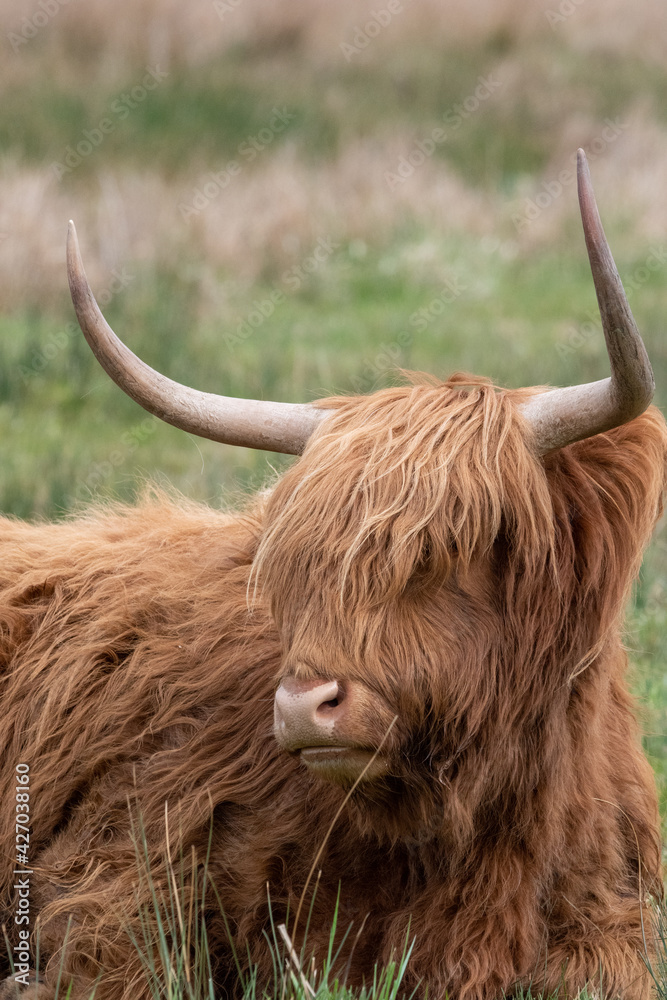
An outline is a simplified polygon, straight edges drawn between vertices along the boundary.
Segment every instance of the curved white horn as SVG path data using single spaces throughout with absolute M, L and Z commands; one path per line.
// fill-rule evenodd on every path
M 171 380 L 151 368 L 130 351 L 115 334 L 102 315 L 89 286 L 82 263 L 74 224 L 70 220 L 67 243 L 67 262 L 70 291 L 79 324 L 94 354 L 106 372 L 120 388 L 144 408 L 166 422 L 193 434 L 224 443 L 290 454 L 301 454 L 312 432 L 327 415 L 329 411 L 309 405 L 235 398 L 195 390 Z
M 627 422 L 642 413 L 650 403 L 654 390 L 653 374 L 645 348 L 632 314 L 600 221 L 584 151 L 579 148 L 577 167 L 579 201 L 585 238 L 598 301 L 611 369 L 611 377 L 600 381 L 553 390 L 533 397 L 522 405 L 523 413 L 533 427 L 539 453 L 545 454 L 575 441 L 603 432 Z

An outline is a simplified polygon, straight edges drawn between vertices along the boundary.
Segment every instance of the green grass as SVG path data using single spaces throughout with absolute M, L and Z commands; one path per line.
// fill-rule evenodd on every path
M 556 33 L 524 44 L 520 58 L 496 38 L 476 46 L 406 48 L 372 59 L 345 59 L 315 68 L 287 47 L 270 53 L 247 46 L 197 66 L 163 68 L 167 76 L 126 113 L 116 110 L 147 72 L 144 62 L 128 67 L 114 80 L 92 77 L 84 89 L 75 74 L 35 73 L 7 85 L 0 111 L 0 149 L 19 149 L 26 162 L 61 161 L 67 146 L 76 144 L 105 117 L 112 119 L 113 129 L 77 169 L 77 184 L 85 173 L 93 178 L 103 163 L 157 164 L 164 173 L 179 173 L 194 164 L 214 169 L 238 155 L 239 145 L 268 124 L 275 107 L 288 109 L 293 118 L 271 142 L 275 148 L 288 141 L 306 158 L 328 159 L 358 137 L 402 131 L 421 139 L 442 122 L 444 116 L 474 92 L 480 78 L 493 78 L 499 87 L 459 129 L 452 129 L 437 151 L 471 183 L 511 190 L 517 178 L 538 173 L 549 162 L 555 138 L 573 116 L 585 114 L 594 122 L 635 116 L 638 91 L 650 96 L 651 109 L 663 120 L 667 106 L 667 71 L 660 65 L 609 53 L 580 57 Z M 27 57 L 38 56 L 38 48 L 28 51 Z
M 209 874 L 210 840 L 206 858 L 198 859 L 196 885 L 185 884 L 184 865 L 167 853 L 166 875 L 159 883 L 152 875 L 150 850 L 140 817 L 131 824 L 137 870 L 135 893 L 136 918 L 130 919 L 122 932 L 127 934 L 139 960 L 139 976 L 153 1000 L 218 1000 L 207 933 L 206 914 L 214 907 L 222 912 L 238 977 L 238 990 L 233 994 L 245 1000 L 397 1000 L 416 1000 L 429 994 L 418 986 L 408 994 L 403 982 L 415 941 L 408 930 L 402 952 L 383 968 L 377 965 L 368 971 L 367 983 L 359 990 L 348 988 L 344 970 L 341 976 L 341 954 L 356 930 L 351 926 L 344 928 L 337 903 L 333 914 L 327 953 L 317 965 L 310 957 L 308 942 L 310 915 L 304 912 L 305 937 L 299 954 L 295 952 L 289 931 L 297 922 L 288 911 L 283 925 L 274 916 L 269 895 L 269 925 L 265 934 L 265 946 L 272 959 L 273 982 L 260 982 L 256 968 L 237 953 L 219 894 Z M 667 1000 L 667 915 L 663 906 L 651 901 L 644 911 L 644 931 L 648 949 L 645 960 L 654 983 L 656 1000 Z M 57 966 L 54 1000 L 68 1000 L 75 984 L 63 974 L 69 928 L 68 924 Z M 515 1000 L 563 1000 L 557 993 L 550 997 L 519 987 L 512 995 Z M 579 992 L 575 1000 L 607 1000 L 604 990 L 596 988 Z M 39 927 L 35 932 L 35 981 L 44 981 L 40 960 Z M 5 927 L 3 931 L 12 976 L 14 972 L 13 952 Z M 98 984 L 94 985 L 87 1000 L 95 1000 Z

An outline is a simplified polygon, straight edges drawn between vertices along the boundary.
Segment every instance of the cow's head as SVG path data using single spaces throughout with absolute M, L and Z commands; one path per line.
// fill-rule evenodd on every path
M 348 787 L 360 781 L 365 796 L 388 799 L 397 782 L 404 791 L 431 782 L 446 787 L 489 714 L 507 710 L 498 692 L 512 683 L 526 688 L 516 704 L 540 704 L 534 688 L 555 682 L 534 668 L 546 654 L 540 642 L 553 642 L 564 601 L 554 545 L 554 510 L 545 457 L 567 445 L 621 425 L 646 410 L 653 393 L 653 377 L 647 355 L 633 319 L 598 216 L 584 154 L 579 152 L 579 193 L 583 224 L 611 365 L 611 378 L 569 388 L 499 392 L 486 381 L 466 377 L 384 390 L 367 397 L 337 398 L 306 405 L 240 400 L 198 392 L 170 381 L 146 366 L 117 339 L 101 315 L 87 283 L 71 225 L 68 249 L 70 287 L 81 328 L 105 370 L 133 399 L 167 422 L 217 441 L 303 455 L 276 485 L 265 505 L 263 532 L 251 581 L 269 600 L 285 651 L 275 699 L 275 737 L 285 752 L 298 756 L 313 774 Z M 539 630 L 530 624 L 536 608 L 553 608 L 554 629 Z M 532 663 L 532 670 L 504 675 L 511 663 Z M 586 653 L 571 646 L 570 660 Z
M 332 415 L 315 432 L 300 461 L 279 480 L 266 503 L 263 535 L 253 568 L 281 634 L 284 652 L 280 682 L 275 699 L 275 735 L 280 745 L 300 758 L 316 775 L 345 784 L 414 777 L 416 769 L 444 780 L 462 745 L 470 740 L 475 708 L 492 701 L 493 665 L 507 601 L 499 592 L 510 550 L 514 572 L 527 553 L 526 573 L 549 566 L 554 538 L 549 492 L 542 464 L 526 440 L 526 426 L 515 405 L 520 393 L 500 393 L 488 382 L 459 375 L 442 384 L 418 384 L 380 391 L 371 396 L 327 400 Z

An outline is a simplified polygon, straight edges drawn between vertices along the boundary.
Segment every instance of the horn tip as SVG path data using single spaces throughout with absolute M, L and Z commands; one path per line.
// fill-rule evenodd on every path
M 72 220 L 69 220 L 66 247 L 66 260 L 68 281 L 72 298 L 76 308 L 78 303 L 85 299 L 87 290 L 89 292 L 81 255 L 75 226 Z
M 578 148 L 577 153 L 577 174 L 579 179 L 584 177 L 589 179 L 590 175 L 589 168 L 586 154 L 583 148 Z
M 77 234 L 74 223 L 71 219 L 68 224 L 67 241 L 67 259 L 69 272 L 78 270 L 82 267 Z

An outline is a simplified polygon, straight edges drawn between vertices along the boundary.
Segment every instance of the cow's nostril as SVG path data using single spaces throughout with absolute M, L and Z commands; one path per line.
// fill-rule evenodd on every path
M 339 708 L 341 704 L 345 699 L 345 689 L 338 681 L 334 697 L 321 701 L 316 710 L 316 715 L 325 716 L 329 715 Z M 335 692 L 331 691 L 326 693 L 332 694 Z
M 274 732 L 282 746 L 289 750 L 297 750 L 304 747 L 333 745 L 338 734 L 333 731 L 341 722 L 346 709 L 346 690 L 338 681 L 304 681 L 288 677 L 282 680 L 276 692 L 274 704 Z
M 328 709 L 333 709 L 337 707 L 340 703 L 339 698 L 335 698 L 324 702 L 319 706 L 318 711 L 325 711 Z

